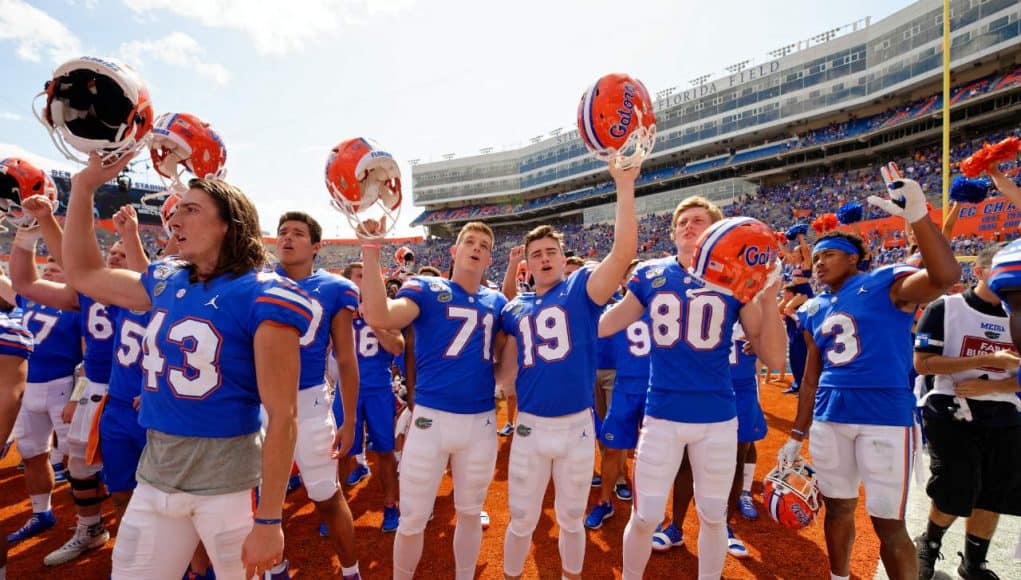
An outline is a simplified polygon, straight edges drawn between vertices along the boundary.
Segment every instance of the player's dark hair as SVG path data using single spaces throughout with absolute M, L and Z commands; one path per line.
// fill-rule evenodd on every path
M 833 230 L 819 237 L 816 241 L 816 243 L 826 239 L 839 238 L 845 239 L 855 246 L 859 256 L 859 261 L 866 259 L 869 254 L 868 254 L 866 245 L 862 237 L 854 233 L 836 230 Z
M 297 211 L 288 211 L 281 215 L 278 222 L 278 231 L 283 224 L 288 221 L 295 221 L 303 223 L 308 226 L 310 235 L 311 243 L 314 244 L 320 243 L 322 239 L 322 227 L 314 218 L 305 212 Z
M 563 235 L 555 230 L 551 225 L 543 225 L 537 227 L 530 231 L 525 235 L 524 242 L 526 253 L 529 245 L 533 242 L 541 239 L 548 238 L 555 240 L 562 251 L 563 251 Z
M 263 243 L 257 209 L 240 189 L 221 180 L 196 178 L 189 181 L 189 188 L 202 190 L 215 202 L 220 217 L 227 225 L 227 230 L 222 242 L 216 266 L 208 279 L 227 273 L 236 277 L 261 268 L 269 263 L 269 255 Z M 189 265 L 192 280 L 197 279 L 194 265 Z
M 364 264 L 361 262 L 353 262 L 346 265 L 343 270 L 342 275 L 346 278 L 351 279 L 351 275 L 354 269 L 359 268 L 364 269 Z
M 422 266 L 418 271 L 418 275 L 428 275 L 437 277 L 441 277 L 442 275 L 441 271 L 433 266 Z
M 577 256 L 571 256 L 566 258 L 566 264 L 570 265 L 574 265 L 579 267 L 583 267 L 585 265 L 585 261 L 581 257 Z

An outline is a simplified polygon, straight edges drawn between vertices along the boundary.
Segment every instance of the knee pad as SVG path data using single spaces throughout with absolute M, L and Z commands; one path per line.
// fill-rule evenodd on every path
M 708 524 L 721 524 L 726 522 L 727 512 L 727 498 L 711 497 L 695 497 L 697 511 L 701 520 Z
M 68 471 L 70 476 L 79 479 L 88 479 L 93 477 L 97 477 L 102 468 L 102 465 L 91 465 L 87 464 L 83 456 L 72 454 L 68 456 Z
M 635 502 L 632 512 L 631 521 L 643 529 L 647 527 L 651 531 L 655 526 L 663 521 L 667 502 L 667 497 L 663 496 L 643 496 L 640 502 Z
M 582 523 L 585 516 L 585 505 L 561 506 L 555 506 L 555 511 L 558 524 L 562 531 L 571 532 L 581 531 L 583 527 Z
M 100 479 L 98 473 L 86 478 L 77 478 L 73 476 L 69 476 L 69 480 L 72 492 L 72 496 L 74 503 L 78 506 L 88 506 L 97 505 L 106 499 L 107 495 L 105 487 Z

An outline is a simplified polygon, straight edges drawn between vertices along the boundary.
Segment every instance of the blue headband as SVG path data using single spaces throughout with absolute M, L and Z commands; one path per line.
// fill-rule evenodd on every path
M 855 255 L 860 255 L 859 249 L 850 241 L 842 237 L 830 237 L 817 242 L 812 249 L 812 256 L 822 251 L 831 249 L 836 250 Z

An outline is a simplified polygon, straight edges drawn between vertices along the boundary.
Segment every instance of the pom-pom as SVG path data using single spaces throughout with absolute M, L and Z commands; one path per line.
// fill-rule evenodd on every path
M 1021 141 L 1016 137 L 1009 137 L 996 144 L 986 143 L 983 147 L 960 163 L 960 168 L 963 175 L 969 178 L 977 178 L 992 165 L 1015 159 L 1021 149 Z
M 778 245 L 783 246 L 787 243 L 788 239 L 785 233 L 778 231 L 774 231 L 774 237 Z
M 797 223 L 792 226 L 786 231 L 785 235 L 787 240 L 792 241 L 796 239 L 800 235 L 807 235 L 808 225 L 804 223 Z
M 836 214 L 839 223 L 847 225 L 856 223 L 862 220 L 864 216 L 864 208 L 862 204 L 857 202 L 849 202 L 840 207 Z
M 991 185 L 990 180 L 986 178 L 970 179 L 962 176 L 958 176 L 954 178 L 950 190 L 949 199 L 957 202 L 969 204 L 976 204 L 985 200 L 988 195 Z
M 824 229 L 824 233 L 830 231 L 834 229 L 839 225 L 839 221 L 835 213 L 826 213 L 828 214 L 823 214 L 820 218 L 822 221 Z

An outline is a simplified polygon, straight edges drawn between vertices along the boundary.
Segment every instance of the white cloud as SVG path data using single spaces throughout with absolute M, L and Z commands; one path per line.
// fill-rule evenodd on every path
M 60 63 L 81 55 L 80 41 L 66 26 L 43 11 L 28 4 L 22 0 L 0 0 L 0 40 L 14 40 L 17 44 L 16 52 L 19 58 L 38 63 L 44 56 L 53 63 Z
M 18 145 L 0 142 L 0 159 L 11 157 L 18 157 L 26 160 L 40 168 L 47 170 L 62 170 L 72 172 L 77 172 L 82 167 L 67 160 L 47 157 L 28 150 Z
M 132 41 L 121 45 L 120 53 L 126 61 L 135 64 L 143 62 L 150 59 L 170 65 L 190 69 L 200 76 L 221 85 L 225 85 L 231 79 L 231 72 L 221 64 L 205 62 L 205 50 L 194 38 L 182 32 L 174 32 L 163 38 L 151 41 Z
M 208 27 L 237 30 L 249 36 L 258 52 L 263 54 L 280 55 L 302 50 L 306 45 L 335 35 L 347 25 L 358 23 L 375 14 L 396 12 L 411 4 L 411 0 L 137 0 L 122 0 L 138 16 L 161 10 L 169 11 L 180 16 L 193 19 Z
M 19 121 L 23 119 L 23 117 L 15 113 L 7 111 L 0 111 L 0 120 L 7 121 Z

